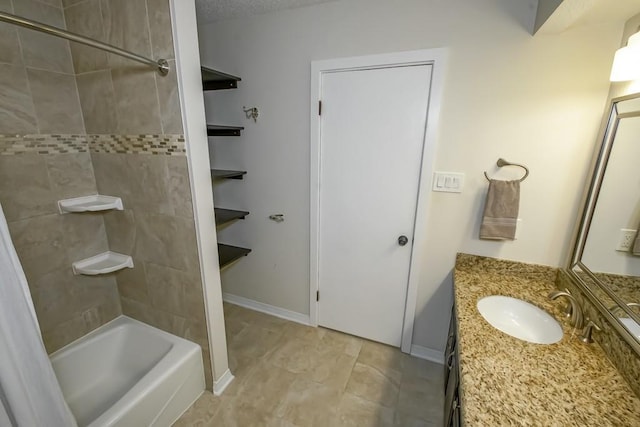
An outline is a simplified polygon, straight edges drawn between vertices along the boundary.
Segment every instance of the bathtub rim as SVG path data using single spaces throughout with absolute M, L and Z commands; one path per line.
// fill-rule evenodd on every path
M 130 411 L 147 397 L 149 391 L 157 388 L 178 370 L 192 359 L 191 363 L 196 363 L 202 371 L 202 377 L 204 382 L 204 374 L 201 347 L 196 343 L 172 334 L 125 315 L 121 315 L 49 355 L 52 364 L 56 361 L 75 350 L 80 350 L 98 339 L 100 335 L 114 332 L 127 326 L 140 327 L 157 336 L 171 343 L 171 348 L 135 385 L 128 390 L 109 408 L 89 423 L 87 427 L 109 425 L 118 421 L 122 416 Z M 159 412 L 156 417 L 166 408 L 166 401 Z M 180 386 L 187 380 L 181 379 Z M 205 388 L 203 383 L 202 393 Z

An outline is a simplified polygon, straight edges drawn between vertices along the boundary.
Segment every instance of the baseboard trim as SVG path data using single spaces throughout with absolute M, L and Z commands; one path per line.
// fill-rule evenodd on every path
M 231 383 L 235 378 L 228 368 L 223 375 L 218 380 L 214 382 L 213 392 L 215 396 L 220 396 L 224 391 Z
M 412 344 L 411 346 L 411 350 L 410 354 L 415 357 L 427 360 L 441 364 L 444 364 L 444 352 L 418 345 Z
M 309 315 L 299 313 L 260 302 L 243 297 L 227 293 L 223 293 L 223 301 L 246 308 L 264 313 L 305 325 L 311 325 Z

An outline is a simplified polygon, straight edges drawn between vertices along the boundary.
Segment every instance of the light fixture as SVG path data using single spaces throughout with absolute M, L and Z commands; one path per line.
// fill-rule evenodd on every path
M 618 82 L 619 81 L 627 81 L 640 79 L 640 31 L 630 36 L 626 46 L 617 50 L 615 54 L 610 77 L 610 81 Z

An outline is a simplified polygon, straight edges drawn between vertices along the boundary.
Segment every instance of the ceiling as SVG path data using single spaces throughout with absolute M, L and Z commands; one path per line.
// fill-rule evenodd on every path
M 200 24 L 213 22 L 231 18 L 235 18 L 266 13 L 279 10 L 288 9 L 307 6 L 320 3 L 324 3 L 337 0 L 196 0 L 197 17 Z
M 640 0 L 563 0 L 558 7 L 541 27 L 539 32 L 548 34 L 559 33 L 571 28 L 588 25 L 595 25 L 611 23 L 618 23 L 622 24 L 636 14 L 640 12 Z

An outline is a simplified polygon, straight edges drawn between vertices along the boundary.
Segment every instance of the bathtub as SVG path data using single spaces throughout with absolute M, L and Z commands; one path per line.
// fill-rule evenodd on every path
M 199 396 L 205 388 L 203 364 L 200 349 L 198 345 L 125 316 L 121 316 L 52 354 L 50 359 L 66 400 L 79 426 L 101 427 L 106 426 L 170 426 Z

